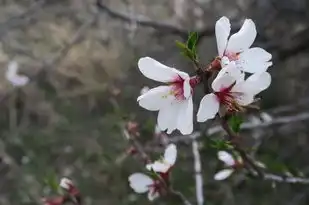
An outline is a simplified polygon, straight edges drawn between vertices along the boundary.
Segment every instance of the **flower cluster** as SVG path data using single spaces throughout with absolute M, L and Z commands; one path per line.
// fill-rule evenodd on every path
M 59 184 L 59 188 L 60 186 L 65 192 L 63 195 L 49 198 L 43 198 L 42 201 L 44 205 L 63 205 L 67 203 L 68 202 L 72 202 L 75 204 L 80 204 L 81 200 L 80 192 L 71 180 L 67 178 L 62 178 Z
M 257 33 L 254 22 L 250 19 L 246 19 L 241 28 L 238 32 L 230 36 L 231 26 L 229 19 L 225 17 L 221 17 L 216 23 L 215 30 L 218 51 L 218 55 L 211 64 L 209 72 L 215 73 L 216 71 L 220 71 L 211 85 L 212 93 L 206 94 L 201 100 L 197 114 L 197 122 L 203 122 L 213 118 L 218 114 L 231 113 L 244 111 L 245 107 L 253 103 L 257 94 L 268 88 L 271 82 L 271 77 L 267 70 L 272 64 L 272 55 L 263 49 L 258 47 L 250 48 L 255 40 Z M 149 57 L 144 57 L 139 60 L 138 65 L 139 69 L 143 75 L 150 79 L 161 82 L 166 84 L 151 89 L 143 93 L 137 100 L 140 106 L 151 111 L 159 111 L 157 121 L 158 127 L 169 134 L 177 129 L 183 134 L 189 134 L 193 132 L 193 102 L 192 97 L 194 88 L 201 82 L 200 76 L 195 76 L 191 77 L 186 73 L 165 65 Z
M 223 180 L 227 178 L 233 174 L 235 170 L 243 166 L 243 162 L 241 158 L 240 157 L 236 159 L 229 153 L 225 151 L 219 151 L 218 154 L 218 159 L 222 161 L 224 163 L 225 167 L 225 168 L 216 173 L 214 177 L 215 180 Z
M 151 172 L 153 177 L 147 175 L 142 173 L 135 173 L 129 176 L 128 180 L 132 189 L 137 193 L 144 193 L 148 192 L 148 199 L 151 201 L 164 194 L 169 184 L 169 180 L 171 168 L 174 166 L 177 156 L 177 147 L 173 144 L 169 144 L 165 150 L 164 157 L 152 163 L 146 164 L 146 169 Z

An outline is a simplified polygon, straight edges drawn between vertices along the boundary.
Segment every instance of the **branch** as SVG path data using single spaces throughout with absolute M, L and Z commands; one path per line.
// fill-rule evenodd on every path
M 170 193 L 176 196 L 182 201 L 184 205 L 192 205 L 190 201 L 179 191 L 173 190 L 169 191 L 172 192 Z
M 273 174 L 265 173 L 264 175 L 264 179 L 267 180 L 269 180 L 282 183 L 296 183 L 305 184 L 309 184 L 309 179 L 307 178 L 294 177 L 286 176 L 281 176 Z
M 259 128 L 264 128 L 277 125 L 290 123 L 308 120 L 309 118 L 309 112 L 305 112 L 291 116 L 281 116 L 276 118 L 271 121 L 267 122 L 262 122 L 258 123 L 246 122 L 241 125 L 240 129 L 243 130 L 251 130 Z M 220 133 L 224 131 L 221 126 L 222 125 L 217 125 L 210 128 L 203 133 L 199 132 L 195 132 L 189 135 L 171 137 L 169 140 L 171 141 L 169 142 L 176 142 L 190 140 L 201 137 L 202 137 L 204 133 L 205 135 L 209 136 Z
M 138 142 L 140 141 L 136 140 L 136 136 L 131 136 L 128 130 L 124 128 L 123 131 L 124 136 L 130 141 L 138 153 L 139 153 L 141 157 L 144 161 L 144 163 L 148 163 L 152 161 L 151 160 L 147 153 L 145 152 L 143 146 Z
M 195 140 L 193 140 L 192 143 L 192 150 L 194 158 L 194 166 L 195 174 L 196 192 L 197 203 L 198 205 L 202 205 L 204 204 L 203 189 L 203 180 L 201 167 L 201 163 L 200 154 L 198 148 L 198 142 Z
M 240 155 L 244 162 L 245 163 L 251 167 L 255 172 L 256 170 L 257 175 L 262 178 L 264 177 L 264 173 L 263 172 L 255 163 L 253 159 L 251 159 L 249 155 L 239 146 L 238 141 L 240 137 L 239 135 L 232 130 L 228 123 L 227 118 L 221 118 L 221 125 L 222 127 L 228 135 L 229 140 L 232 144 L 237 152 L 239 152 Z
M 102 0 L 97 0 L 96 3 L 97 7 L 100 11 L 105 13 L 111 17 L 120 20 L 124 22 L 129 23 L 133 22 L 140 26 L 152 28 L 164 32 L 173 34 L 178 35 L 182 38 L 186 39 L 190 30 L 189 29 L 185 29 L 175 26 L 171 24 L 163 23 L 150 20 L 150 19 L 138 17 L 132 17 L 123 13 L 115 11 L 111 9 L 107 6 L 102 3 Z M 206 27 L 198 31 L 197 31 L 199 35 L 199 39 L 200 39 L 207 36 L 211 36 L 215 35 L 214 25 L 213 25 L 209 27 Z M 236 24 L 237 25 L 232 28 L 232 32 L 239 30 L 241 25 L 236 23 Z
M 114 11 L 103 4 L 101 0 L 97 0 L 96 4 L 98 8 L 100 11 L 105 13 L 111 17 L 128 23 L 134 22 L 139 25 L 141 26 L 148 27 L 164 31 L 170 33 L 179 35 L 183 37 L 184 38 L 186 38 L 188 34 L 188 30 L 183 29 L 172 25 L 170 24 L 166 24 L 157 22 L 144 18 L 131 17 L 128 15 L 115 11 Z

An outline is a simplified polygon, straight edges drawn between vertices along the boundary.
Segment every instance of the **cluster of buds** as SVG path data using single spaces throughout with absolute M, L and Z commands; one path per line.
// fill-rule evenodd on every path
M 144 193 L 148 192 L 148 199 L 151 201 L 167 193 L 170 182 L 169 182 L 171 170 L 174 165 L 176 161 L 177 155 L 177 147 L 173 144 L 169 144 L 165 150 L 164 156 L 160 159 L 152 163 L 146 164 L 146 169 L 151 172 L 151 176 L 141 173 L 135 173 L 129 176 L 128 180 L 131 187 L 136 193 Z
M 70 179 L 66 178 L 62 178 L 59 185 L 65 192 L 63 195 L 49 198 L 43 198 L 42 201 L 44 205 L 62 205 L 68 202 L 70 202 L 74 204 L 75 205 L 81 205 L 81 196 L 79 191 L 72 181 Z

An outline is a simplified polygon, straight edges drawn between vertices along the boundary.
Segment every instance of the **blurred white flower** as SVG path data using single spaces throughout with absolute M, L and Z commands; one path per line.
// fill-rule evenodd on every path
M 258 47 L 250 48 L 254 41 L 256 37 L 257 33 L 256 28 L 254 22 L 250 19 L 246 19 L 243 24 L 240 30 L 236 33 L 230 36 L 231 26 L 230 22 L 228 18 L 224 16 L 219 19 L 216 23 L 215 27 L 215 31 L 217 43 L 218 53 L 221 60 L 221 66 L 227 65 L 231 61 L 235 61 L 238 68 L 246 72 L 253 73 L 260 72 L 264 72 L 272 65 L 271 58 L 272 60 L 272 55 L 263 49 Z
M 173 144 L 169 144 L 165 150 L 164 156 L 162 159 L 158 160 L 153 163 L 145 165 L 148 170 L 152 170 L 156 172 L 163 173 L 167 173 L 170 169 L 175 163 L 177 158 L 177 149 L 175 145 Z
M 225 166 L 227 166 L 227 168 L 219 171 L 215 174 L 214 179 L 217 180 L 223 180 L 229 177 L 234 171 L 233 165 L 234 166 L 236 165 L 236 161 L 233 157 L 232 155 L 225 151 L 219 151 L 218 154 L 218 159 L 224 162 Z
M 137 100 L 140 106 L 151 111 L 159 111 L 157 121 L 158 125 L 162 131 L 166 130 L 169 134 L 177 128 L 182 134 L 190 134 L 193 130 L 193 111 L 192 92 L 192 88 L 189 75 L 174 68 L 168 67 L 149 57 L 139 59 L 138 66 L 142 74 L 146 77 L 153 80 L 165 83 L 167 83 L 167 85 L 156 87 L 139 96 Z
M 66 190 L 69 190 L 74 186 L 72 181 L 70 179 L 66 178 L 62 178 L 59 185 L 60 185 L 60 187 Z
M 148 198 L 151 202 L 152 201 L 156 198 L 159 197 L 160 183 L 159 183 L 148 176 L 142 173 L 135 173 L 131 175 L 128 178 L 130 186 L 136 193 L 144 193 L 148 192 Z
M 251 104 L 254 100 L 254 96 L 269 87 L 271 82 L 271 78 L 270 74 L 266 72 L 260 73 L 256 73 L 252 75 L 245 80 L 243 74 L 236 66 L 234 62 L 231 62 L 221 70 L 216 78 L 212 83 L 212 88 L 214 92 L 206 95 L 202 98 L 197 115 L 197 121 L 202 122 L 215 117 L 219 110 L 220 106 L 223 106 L 227 111 L 232 112 L 237 112 L 242 110 L 242 107 Z
M 144 86 L 140 91 L 140 95 L 142 95 L 149 91 L 150 88 L 148 86 Z
M 18 63 L 15 61 L 11 61 L 8 66 L 8 68 L 5 74 L 6 79 L 14 86 L 19 87 L 24 86 L 29 83 L 29 78 L 27 76 L 18 74 Z

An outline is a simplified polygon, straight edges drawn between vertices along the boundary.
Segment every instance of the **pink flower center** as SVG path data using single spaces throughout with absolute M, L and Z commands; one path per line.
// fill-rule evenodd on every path
M 239 60 L 239 53 L 235 53 L 226 51 L 224 54 L 224 56 L 229 57 L 227 58 L 231 61 L 234 61 Z
M 237 82 L 235 82 L 228 87 L 223 88 L 218 92 L 213 93 L 216 95 L 217 99 L 221 105 L 224 105 L 229 112 L 239 111 L 243 110 L 242 109 L 240 105 L 239 106 L 235 99 L 235 95 L 239 93 L 237 93 L 231 92 L 231 90 L 235 84 Z
M 186 99 L 184 95 L 184 84 L 185 80 L 178 75 L 175 79 L 171 84 L 172 85 L 172 89 L 170 94 L 173 95 L 174 95 L 177 100 L 184 100 Z M 200 83 L 200 78 L 196 76 L 191 78 L 190 77 L 189 85 L 190 83 L 191 91 L 191 95 L 194 87 Z

